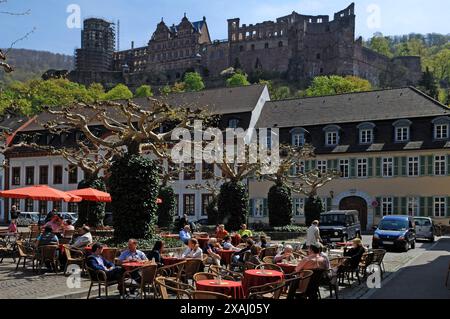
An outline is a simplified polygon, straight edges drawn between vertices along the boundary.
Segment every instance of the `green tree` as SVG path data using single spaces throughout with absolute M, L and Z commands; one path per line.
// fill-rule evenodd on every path
M 103 97 L 104 100 L 111 100 L 109 101 L 116 100 L 128 100 L 133 98 L 133 94 L 126 85 L 122 84 L 118 84 L 113 88 L 106 93 Z
M 430 68 L 426 68 L 426 70 L 423 74 L 422 78 L 419 84 L 420 88 L 427 94 L 433 98 L 437 99 L 438 97 L 438 87 L 435 79 L 433 73 L 428 69 Z
M 450 82 L 450 49 L 445 49 L 441 51 L 440 51 L 435 55 L 431 58 L 431 60 L 430 64 L 434 74 L 437 80 L 442 81 Z
M 242 182 L 230 181 L 221 185 L 220 192 L 218 199 L 218 209 L 219 221 L 225 224 L 228 229 L 234 231 L 240 229 L 240 225 L 247 222 L 247 218 L 249 209 L 249 201 L 247 188 Z
M 172 91 L 171 87 L 168 85 L 166 85 L 161 88 L 160 89 L 160 93 L 163 95 L 167 95 L 171 93 Z
M 377 36 L 373 37 L 370 41 L 369 47 L 374 51 L 381 54 L 389 57 L 393 57 L 393 55 L 390 50 L 390 44 L 388 38 L 384 37 L 381 35 L 382 36 Z
M 322 201 L 319 197 L 310 196 L 306 199 L 304 208 L 305 218 L 305 223 L 307 227 L 311 226 L 312 222 L 315 220 L 320 220 L 320 216 L 324 211 L 324 209 Z
M 373 89 L 369 81 L 353 76 L 349 76 L 343 77 L 334 75 L 332 76 L 320 76 L 315 78 L 309 88 L 305 92 L 306 96 L 311 97 L 316 96 L 320 96 L 342 94 L 347 93 L 369 91 Z
M 286 226 L 291 224 L 293 216 L 292 211 L 292 196 L 290 188 L 283 184 L 274 184 L 270 189 L 268 195 L 268 199 L 269 221 L 271 227 L 281 227 Z
M 247 75 L 245 74 L 239 73 L 235 73 L 235 74 L 226 80 L 227 87 L 247 86 L 251 84 L 250 83 L 247 78 Z
M 200 91 L 204 89 L 205 85 L 202 78 L 200 74 L 196 72 L 189 72 L 185 74 L 184 79 L 185 87 L 186 91 L 192 92 L 193 91 Z
M 158 217 L 158 226 L 171 229 L 173 225 L 174 218 L 176 214 L 176 202 L 175 193 L 172 187 L 168 186 L 164 187 L 160 187 L 158 196 L 162 201 L 162 203 L 158 205 L 157 215 Z
M 287 99 L 291 97 L 291 91 L 289 87 L 285 86 L 281 86 L 281 87 L 276 88 L 271 96 L 273 100 L 280 100 Z
M 151 86 L 147 85 L 141 85 L 141 86 L 137 88 L 134 97 L 137 98 L 141 98 L 152 97 L 153 95 L 152 89 Z
M 96 227 L 103 226 L 103 222 L 105 215 L 105 211 L 106 203 L 97 202 L 83 201 L 78 204 L 78 218 L 76 224 L 79 228 L 84 225 L 88 225 L 92 227 Z M 78 185 L 78 189 L 93 188 L 102 191 L 106 192 L 106 186 L 102 178 L 87 178 L 83 179 Z

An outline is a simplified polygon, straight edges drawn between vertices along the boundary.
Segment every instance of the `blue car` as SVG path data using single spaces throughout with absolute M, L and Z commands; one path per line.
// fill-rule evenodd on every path
M 376 229 L 373 236 L 372 245 L 373 249 L 383 248 L 386 249 L 399 249 L 406 252 L 410 249 L 414 249 L 416 241 L 416 234 L 414 218 L 409 216 L 392 216 L 384 216 Z

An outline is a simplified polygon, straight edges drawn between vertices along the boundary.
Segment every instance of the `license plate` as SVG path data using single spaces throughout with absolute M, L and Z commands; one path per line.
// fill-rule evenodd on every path
M 386 245 L 392 245 L 395 243 L 392 241 L 383 241 L 383 244 Z

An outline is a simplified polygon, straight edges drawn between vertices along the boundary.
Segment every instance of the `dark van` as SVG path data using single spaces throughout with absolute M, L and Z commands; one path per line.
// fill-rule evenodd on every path
M 361 238 L 361 225 L 359 219 L 359 215 L 358 211 L 353 210 L 349 211 L 343 211 L 338 210 L 325 213 L 321 215 L 319 227 L 321 237 L 324 242 L 346 242 L 349 240 L 356 238 Z

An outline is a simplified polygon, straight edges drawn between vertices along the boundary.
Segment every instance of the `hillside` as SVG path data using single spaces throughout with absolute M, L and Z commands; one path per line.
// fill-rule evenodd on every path
M 43 51 L 30 50 L 26 49 L 11 49 L 8 53 L 7 57 L 8 59 L 8 63 L 14 67 L 15 71 L 10 74 L 5 74 L 4 72 L 0 72 L 0 84 L 9 83 L 14 80 L 21 81 L 25 81 L 27 80 L 41 77 L 43 73 L 49 69 L 56 69 L 73 70 L 74 58 L 71 56 Z

